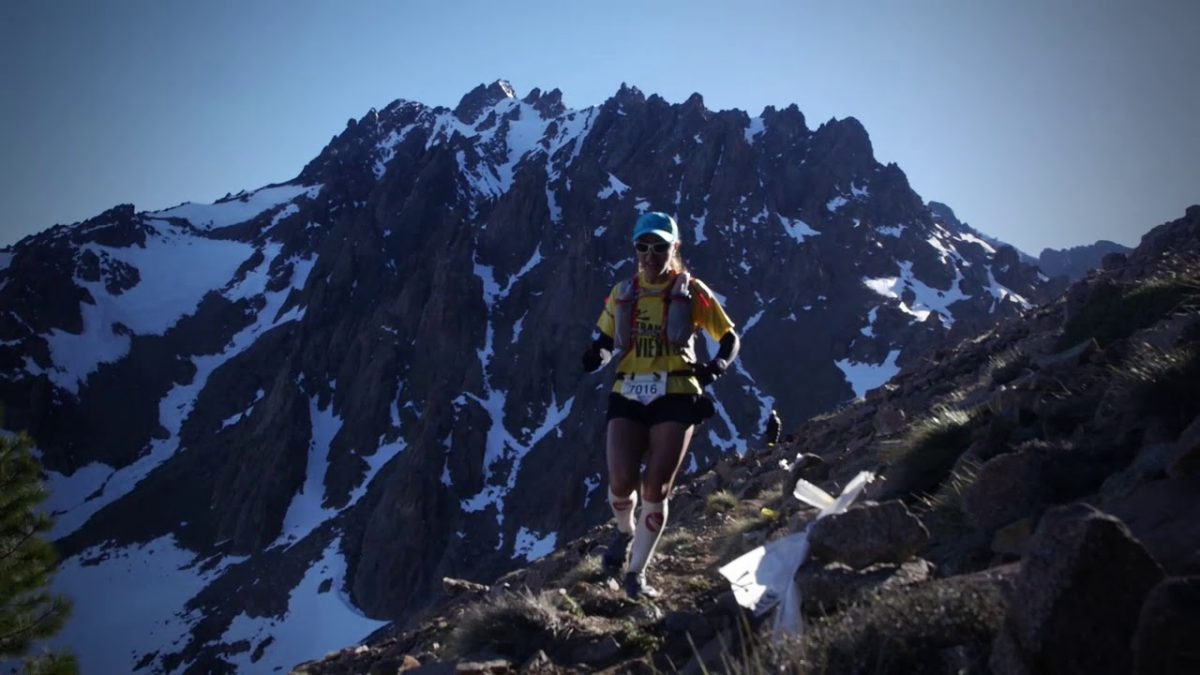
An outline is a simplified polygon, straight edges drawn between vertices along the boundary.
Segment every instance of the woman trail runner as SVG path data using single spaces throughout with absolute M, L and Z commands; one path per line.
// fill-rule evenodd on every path
M 616 531 L 602 559 L 606 573 L 617 576 L 628 560 L 623 586 L 630 597 L 655 596 L 659 593 L 647 583 L 645 573 L 666 522 L 670 492 L 697 424 L 713 415 L 713 403 L 702 390 L 723 374 L 736 356 L 741 343 L 732 323 L 709 288 L 685 269 L 680 256 L 679 229 L 674 219 L 665 213 L 649 212 L 638 218 L 633 234 L 638 274 L 613 286 L 597 324 L 599 335 L 583 354 L 582 363 L 587 372 L 597 371 L 615 355 L 617 376 L 608 400 L 606 453 L 609 478 L 609 502 L 616 519 Z M 715 358 L 705 363 L 697 363 L 694 345 L 695 332 L 701 328 L 721 345 Z M 634 514 L 639 498 L 639 484 L 642 504 L 636 523 Z

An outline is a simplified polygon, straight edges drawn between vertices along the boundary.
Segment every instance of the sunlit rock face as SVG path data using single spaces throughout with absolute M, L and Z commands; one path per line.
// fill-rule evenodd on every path
M 1043 282 L 1014 252 L 933 216 L 897 166 L 876 163 L 866 130 L 852 117 L 810 128 L 798 108 L 710 112 L 697 94 L 677 105 L 626 86 L 596 108 L 567 109 L 558 90 L 519 97 L 506 82 L 472 90 L 453 111 L 400 100 L 351 122 L 295 179 L 209 203 L 141 213 L 126 205 L 74 226 L 57 226 L 0 254 L 0 383 L 9 427 L 30 429 L 49 472 L 59 543 L 69 561 L 63 587 L 76 588 L 85 574 L 131 585 L 151 579 L 189 592 L 144 612 L 144 625 L 170 625 L 164 640 L 128 641 L 80 610 L 75 619 L 85 665 L 110 651 L 152 670 L 180 668 L 207 672 L 253 664 L 292 665 L 328 649 L 296 615 L 333 596 L 377 619 L 403 619 L 428 603 L 444 576 L 486 580 L 545 553 L 605 518 L 603 415 L 611 374 L 582 375 L 577 361 L 611 284 L 634 273 L 630 225 L 646 209 L 674 213 L 682 228 L 686 264 L 716 292 L 744 338 L 740 362 L 713 390 L 718 412 L 697 434 L 688 471 L 756 443 L 771 407 L 780 410 L 785 433 L 802 419 L 864 394 L 948 336 L 974 332 L 1029 305 Z M 123 573 L 138 559 L 142 575 Z

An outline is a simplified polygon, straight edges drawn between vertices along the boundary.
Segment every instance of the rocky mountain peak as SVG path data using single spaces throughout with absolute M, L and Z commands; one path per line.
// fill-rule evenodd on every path
M 646 102 L 646 97 L 644 93 L 635 86 L 622 82 L 617 92 L 610 100 L 614 102 L 619 106 L 625 104 L 629 104 L 639 106 Z
M 1104 259 L 1111 254 L 1123 255 L 1128 254 L 1132 249 L 1111 241 L 1100 240 L 1093 243 L 1060 250 L 1048 248 L 1043 249 L 1037 258 L 1039 268 L 1046 274 L 1052 277 L 1062 276 L 1072 280 L 1082 278 L 1091 270 L 1101 267 Z
M 454 110 L 454 114 L 461 122 L 469 124 L 475 122 L 483 111 L 506 99 L 515 98 L 515 92 L 507 80 L 499 79 L 488 85 L 479 85 L 463 96 Z
M 555 118 L 562 115 L 566 112 L 566 108 L 562 101 L 562 92 L 557 88 L 545 93 L 535 87 L 522 101 L 537 110 L 541 116 L 548 119 Z
M 934 219 L 954 228 L 961 229 L 964 225 L 957 217 L 952 208 L 945 204 L 932 200 L 928 202 L 928 206 Z

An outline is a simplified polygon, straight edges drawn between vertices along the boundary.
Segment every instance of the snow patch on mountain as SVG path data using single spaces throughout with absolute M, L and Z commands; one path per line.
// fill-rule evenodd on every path
M 395 156 L 395 148 L 404 141 L 411 131 L 419 126 L 419 124 L 411 124 L 398 129 L 391 130 L 387 136 L 376 145 L 376 160 L 372 168 L 376 179 L 380 179 L 386 171 L 387 166 Z
M 226 428 L 235 424 L 249 416 L 252 412 L 255 406 L 262 398 L 265 392 L 260 387 L 257 391 L 254 399 L 246 409 L 227 418 L 222 423 L 222 429 Z
M 273 243 L 264 248 L 265 257 L 262 263 L 244 279 L 225 293 L 230 298 L 261 296 L 265 301 L 254 322 L 233 336 L 222 351 L 215 354 L 195 356 L 191 359 L 196 370 L 191 382 L 176 384 L 159 402 L 159 422 L 170 433 L 167 439 L 155 439 L 150 446 L 150 451 L 131 464 L 119 469 L 93 464 L 68 476 L 47 470 L 47 487 L 54 497 L 53 507 L 56 518 L 51 537 L 59 538 L 75 531 L 99 509 L 127 494 L 145 477 L 178 450 L 180 429 L 212 372 L 251 346 L 265 330 L 303 317 L 303 309 L 295 307 L 281 316 L 278 312 L 290 291 L 304 286 L 315 259 L 288 259 L 294 267 L 289 285 L 273 293 L 264 292 L 271 263 L 279 254 L 281 244 Z M 71 504 L 82 495 L 86 495 L 77 503 Z
M 235 666 L 235 672 L 279 672 L 288 670 L 300 662 L 318 658 L 331 651 L 359 642 L 388 622 L 366 618 L 353 604 L 343 590 L 347 568 L 346 561 L 340 551 L 340 536 L 327 546 L 321 559 L 312 565 L 298 585 L 290 591 L 286 613 L 279 617 L 251 617 L 243 612 L 235 617 L 221 637 L 221 643 L 231 645 L 245 639 L 247 647 L 244 651 L 227 655 L 226 659 Z M 252 657 L 257 649 L 263 649 L 260 658 L 254 661 Z M 321 584 L 330 581 L 330 589 L 322 592 Z
M 786 233 L 801 244 L 807 236 L 815 236 L 821 234 L 813 229 L 801 219 L 792 219 L 776 214 Z
M 705 209 L 704 213 L 695 218 L 693 230 L 694 234 L 694 243 L 697 245 L 707 240 L 704 231 L 704 229 L 709 210 Z
M 992 310 L 994 313 L 997 303 L 1006 301 L 1018 303 L 1022 308 L 1027 309 L 1031 308 L 1032 304 L 1022 296 L 1013 291 L 996 280 L 991 265 L 987 266 L 988 274 L 988 285 L 985 289 L 994 299 Z
M 852 388 L 856 398 L 862 399 L 867 392 L 884 384 L 898 373 L 900 368 L 895 364 L 901 350 L 891 350 L 883 362 L 878 364 L 854 362 L 848 358 L 835 361 L 835 365 L 841 370 L 846 380 Z
M 542 537 L 522 525 L 514 538 L 514 544 L 512 558 L 523 558 L 528 562 L 533 562 L 554 552 L 557 538 L 557 532 L 552 532 Z
M 710 427 L 708 433 L 708 439 L 713 446 L 725 452 L 731 451 L 736 452 L 739 456 L 743 456 L 747 450 L 747 443 L 738 433 L 728 413 L 721 402 L 714 398 L 714 407 L 717 415 L 730 431 L 730 438 L 722 438 L 715 429 Z
M 281 533 L 271 546 L 294 543 L 304 538 L 321 524 L 336 514 L 336 510 L 324 507 L 325 496 L 324 483 L 329 464 L 330 445 L 343 426 L 343 420 L 333 412 L 331 403 L 325 408 L 319 408 L 316 396 L 311 396 L 309 404 L 311 435 L 305 467 L 305 482 L 293 497 L 285 516 Z
M 232 557 L 221 559 L 214 566 L 178 546 L 172 534 L 145 543 L 122 547 L 92 547 L 64 561 L 52 581 L 53 592 L 72 598 L 87 598 L 87 602 L 75 602 L 74 609 L 62 631 L 52 641 L 53 645 L 70 649 L 78 655 L 82 672 L 109 673 L 132 673 L 141 658 L 186 641 L 191 628 L 202 618 L 199 610 L 186 610 L 186 603 L 230 566 L 245 559 Z M 158 662 L 160 657 L 155 655 L 150 663 Z
M 625 192 L 629 189 L 629 186 L 609 172 L 609 181 L 608 185 L 600 190 L 597 194 L 597 199 L 605 200 L 615 195 L 619 198 L 623 196 Z
M 115 326 L 121 324 L 137 335 L 161 335 L 181 318 L 195 310 L 206 293 L 219 288 L 231 278 L 241 264 L 253 254 L 254 248 L 248 244 L 194 236 L 180 228 L 161 221 L 150 220 L 149 224 L 157 230 L 157 234 L 146 238 L 144 247 L 115 248 L 89 243 L 81 247 L 78 256 L 88 250 L 102 260 L 115 260 L 138 269 L 139 280 L 136 285 L 115 295 L 109 292 L 103 280 L 92 282 L 76 277 L 73 281 L 91 294 L 95 304 L 80 303 L 84 329 L 79 335 L 54 328 L 46 337 L 54 365 L 47 373 L 56 385 L 74 394 L 101 363 L 115 362 L 128 354 L 131 336 Z
M 953 236 L 962 241 L 977 244 L 983 248 L 989 255 L 994 255 L 996 251 L 995 247 L 988 242 L 968 232 L 956 232 Z
M 874 337 L 874 325 L 877 318 L 878 306 L 871 308 L 868 314 L 868 321 L 866 326 L 860 329 L 860 333 L 864 336 L 869 337 Z
M 963 293 L 959 285 L 963 278 L 960 270 L 955 266 L 956 278 L 949 290 L 931 288 L 915 276 L 912 271 L 912 261 L 899 261 L 900 277 L 863 278 L 862 283 L 871 290 L 883 297 L 897 300 L 898 309 L 923 322 L 931 312 L 937 312 L 949 328 L 956 320 L 948 307 L 953 303 L 972 297 Z M 911 306 L 903 300 L 903 295 L 906 290 L 912 292 L 915 297 Z
M 316 198 L 323 186 L 319 184 L 314 186 L 292 185 L 283 185 L 263 188 L 231 199 L 210 204 L 197 204 L 189 202 L 168 209 L 152 212 L 154 216 L 161 218 L 180 218 L 186 220 L 195 227 L 201 229 L 214 229 L 245 222 L 271 209 L 291 201 L 303 195 L 310 199 Z
M 540 425 L 532 433 L 528 441 L 522 444 L 504 425 L 504 411 L 507 393 L 493 390 L 485 379 L 485 393 L 483 397 L 470 393 L 463 394 L 483 407 L 491 421 L 486 440 L 483 467 L 485 476 L 483 488 L 475 495 L 461 501 L 460 506 L 465 512 L 479 512 L 489 506 L 495 506 L 498 525 L 503 523 L 504 500 L 515 485 L 524 457 L 544 438 L 552 431 L 556 431 L 569 414 L 574 401 L 573 395 L 560 406 L 553 391 Z M 492 483 L 495 478 L 495 467 L 502 459 L 509 464 L 507 475 L 501 483 Z

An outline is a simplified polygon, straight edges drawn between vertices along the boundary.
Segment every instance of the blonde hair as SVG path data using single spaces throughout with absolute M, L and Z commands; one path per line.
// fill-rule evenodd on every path
M 671 269 L 677 274 L 687 271 L 687 268 L 680 254 L 681 247 L 681 243 L 677 241 L 672 248 L 672 255 L 670 261 Z

